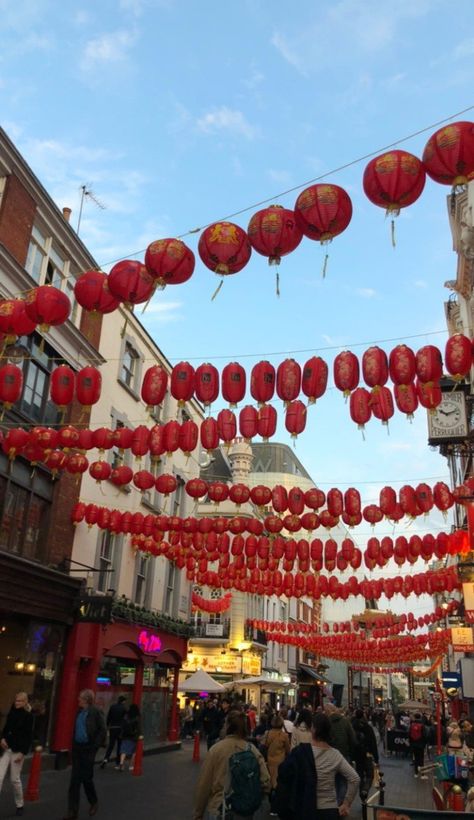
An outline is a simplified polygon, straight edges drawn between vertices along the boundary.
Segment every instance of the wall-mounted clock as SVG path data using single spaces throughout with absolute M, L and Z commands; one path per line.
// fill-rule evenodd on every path
M 442 401 L 435 411 L 428 413 L 428 434 L 429 442 L 434 444 L 445 441 L 462 440 L 467 438 L 468 434 L 468 429 L 465 393 L 461 390 L 444 392 L 443 393 Z

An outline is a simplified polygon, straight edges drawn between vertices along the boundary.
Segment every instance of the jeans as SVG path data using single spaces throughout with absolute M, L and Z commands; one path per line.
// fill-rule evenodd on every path
M 109 742 L 104 756 L 104 760 L 110 760 L 115 744 L 117 744 L 117 756 L 116 758 L 117 766 L 120 762 L 120 757 L 121 735 L 121 728 L 119 727 L 117 728 L 113 727 L 109 729 Z
M 418 774 L 418 769 L 424 765 L 424 749 L 422 746 L 421 748 L 417 747 L 412 747 L 412 751 L 414 764 L 415 774 Z
M 5 749 L 0 759 L 0 792 L 2 787 L 5 776 L 9 767 L 10 767 L 10 778 L 14 792 L 15 804 L 17 808 L 21 808 L 24 803 L 22 786 L 20 776 L 24 758 L 22 757 L 20 761 L 16 763 L 16 759 L 20 753 L 14 752 L 10 749 Z
M 71 776 L 68 794 L 68 804 L 69 814 L 74 816 L 78 814 L 80 799 L 80 788 L 82 783 L 87 798 L 91 806 L 97 803 L 98 799 L 93 780 L 96 749 L 87 747 L 83 748 L 77 746 L 72 749 L 72 767 Z

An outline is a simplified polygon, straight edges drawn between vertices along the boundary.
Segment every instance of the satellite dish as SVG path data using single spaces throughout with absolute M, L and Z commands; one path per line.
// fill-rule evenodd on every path
M 200 470 L 201 469 L 207 469 L 215 459 L 214 457 L 207 453 L 204 453 L 199 463 Z

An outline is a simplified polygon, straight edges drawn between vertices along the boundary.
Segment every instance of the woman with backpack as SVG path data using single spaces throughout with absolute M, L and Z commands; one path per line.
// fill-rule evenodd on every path
M 223 803 L 230 807 L 233 820 L 251 820 L 261 804 L 265 793 L 270 793 L 270 776 L 263 757 L 252 743 L 247 742 L 246 717 L 242 712 L 232 711 L 227 714 L 225 729 L 225 737 L 212 746 L 205 757 L 196 788 L 194 807 L 193 820 L 203 820 L 207 808 L 208 820 L 220 820 L 223 816 Z

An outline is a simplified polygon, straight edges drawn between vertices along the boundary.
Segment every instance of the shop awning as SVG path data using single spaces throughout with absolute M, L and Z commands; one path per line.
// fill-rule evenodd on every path
M 247 687 L 258 686 L 269 691 L 280 691 L 292 685 L 292 684 L 270 678 L 266 678 L 265 676 L 261 676 L 257 677 L 251 677 L 235 681 L 233 681 L 233 685 Z
M 225 687 L 212 678 L 208 673 L 203 670 L 198 670 L 187 678 L 178 686 L 178 690 L 184 692 L 196 692 L 219 693 L 225 691 Z
M 317 672 L 315 668 L 307 664 L 300 663 L 298 666 L 298 670 L 315 680 L 319 683 L 330 684 L 331 682 L 324 676 Z

